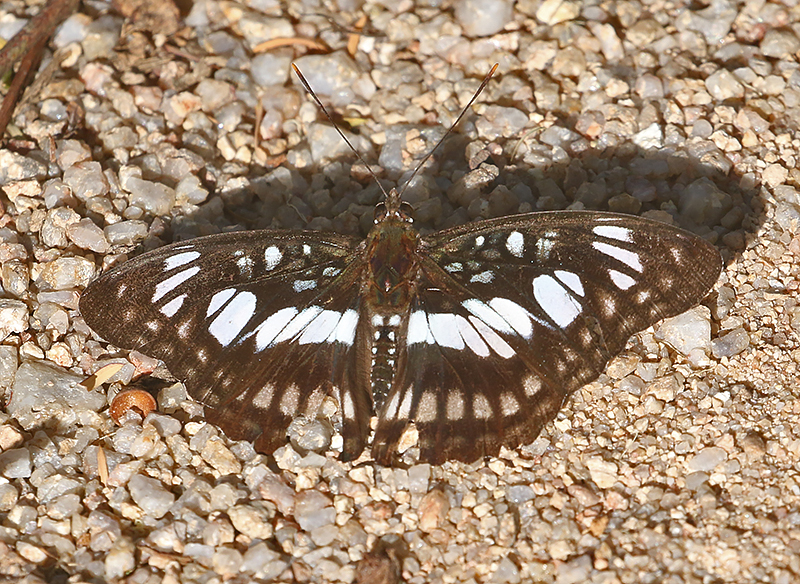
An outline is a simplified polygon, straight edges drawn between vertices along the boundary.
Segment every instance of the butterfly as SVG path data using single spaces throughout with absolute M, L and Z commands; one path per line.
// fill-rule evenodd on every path
M 357 458 L 369 443 L 371 416 L 378 416 L 371 447 L 374 460 L 385 465 L 397 460 L 399 444 L 408 431 L 417 431 L 420 460 L 438 464 L 450 459 L 470 462 L 533 441 L 573 391 L 597 378 L 611 358 L 620 353 L 631 335 L 700 303 L 717 280 L 723 266 L 719 252 L 704 239 L 666 224 L 634 216 L 588 211 L 541 212 L 480 221 L 422 236 L 413 226 L 413 208 L 393 188 L 376 208 L 373 227 L 365 239 L 325 232 L 268 230 L 224 233 L 177 243 L 137 256 L 97 278 L 80 296 L 80 310 L 87 324 L 107 342 L 161 359 L 195 399 L 205 405 L 206 417 L 233 438 L 254 441 L 256 449 L 269 454 L 285 443 L 290 422 L 299 416 L 316 417 L 327 397 L 335 398 L 341 415 L 342 461 Z M 450 129 L 455 126 L 497 69 L 496 64 Z M 295 66 L 299 78 L 326 115 L 326 111 Z
M 570 393 L 597 378 L 611 358 L 620 353 L 631 334 L 699 304 L 715 283 L 722 268 L 720 253 L 704 239 L 674 227 L 641 217 L 589 211 L 539 212 L 476 222 L 422 236 L 414 228 L 410 206 L 393 189 L 376 209 L 374 225 L 366 239 L 324 232 L 270 230 L 223 233 L 176 243 L 138 256 L 103 274 L 85 289 L 79 303 L 84 320 L 97 334 L 115 345 L 157 357 L 185 384 L 190 394 L 206 406 L 206 417 L 233 438 L 251 440 L 259 451 L 270 453 L 286 442 L 286 430 L 295 416 L 315 416 L 327 395 L 337 399 L 342 419 L 342 461 L 358 457 L 367 445 L 372 414 L 378 415 L 371 452 L 378 463 L 392 463 L 402 434 L 412 426 L 419 432 L 419 459 L 437 464 L 449 459 L 470 461 L 533 441 Z

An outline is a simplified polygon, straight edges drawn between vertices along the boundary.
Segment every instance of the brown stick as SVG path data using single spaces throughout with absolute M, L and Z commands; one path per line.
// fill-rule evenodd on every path
M 21 59 L 19 68 L 0 107 L 0 138 L 4 135 L 18 100 L 34 69 L 40 58 L 44 45 L 60 23 L 75 11 L 79 0 L 53 0 L 18 33 L 12 38 L 0 52 L 0 76 L 13 67 L 14 63 Z
M 31 47 L 37 43 L 41 37 L 49 38 L 59 23 L 63 21 L 76 10 L 79 0 L 51 0 L 45 8 L 36 16 L 18 33 L 7 43 L 0 53 L 0 76 L 4 75 L 24 54 L 30 52 Z

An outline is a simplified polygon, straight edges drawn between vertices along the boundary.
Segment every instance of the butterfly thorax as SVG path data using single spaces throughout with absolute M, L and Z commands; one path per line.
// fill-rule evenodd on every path
M 372 359 L 371 364 L 372 397 L 375 410 L 379 410 L 390 388 L 394 375 L 400 327 L 408 312 L 414 295 L 419 265 L 419 235 L 412 225 L 412 220 L 408 211 L 400 206 L 399 200 L 393 200 L 390 196 L 385 204 L 377 207 L 375 225 L 367 238 L 365 251 L 368 267 L 362 287 L 365 314 L 369 321 Z

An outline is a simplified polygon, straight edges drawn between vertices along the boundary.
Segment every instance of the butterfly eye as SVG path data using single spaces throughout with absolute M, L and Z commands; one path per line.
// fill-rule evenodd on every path
M 375 206 L 374 215 L 374 223 L 376 224 L 385 219 L 387 215 L 387 208 L 385 203 L 382 202 Z
M 399 213 L 401 219 L 409 223 L 413 223 L 413 217 L 414 211 L 413 206 L 409 203 L 402 201 L 400 207 Z

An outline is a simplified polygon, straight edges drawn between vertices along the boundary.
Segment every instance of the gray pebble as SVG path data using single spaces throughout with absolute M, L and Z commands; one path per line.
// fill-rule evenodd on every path
M 308 490 L 297 494 L 295 501 L 294 517 L 303 530 L 309 531 L 333 523 L 336 517 L 336 511 L 331 505 L 330 499 L 320 492 L 313 490 Z
M 712 340 L 711 345 L 712 355 L 716 358 L 727 357 L 731 357 L 740 353 L 747 349 L 750 343 L 750 335 L 742 328 L 738 328 Z
M 163 517 L 175 501 L 175 496 L 170 492 L 166 490 L 161 482 L 151 478 L 138 474 L 131 477 L 128 486 L 132 499 L 140 506 L 145 513 L 157 519 Z
M 30 477 L 32 472 L 32 463 L 30 453 L 27 448 L 13 448 L 0 453 L 0 474 L 10 479 L 23 478 Z
M 6 299 L 0 299 L 0 340 L 5 339 L 9 335 L 15 333 L 20 333 L 26 330 L 28 326 L 28 306 L 23 302 L 18 300 Z
M 727 455 L 726 451 L 718 447 L 706 447 L 689 459 L 686 463 L 687 469 L 691 472 L 701 471 L 706 472 L 713 471 L 715 467 L 722 463 L 727 459 Z
M 145 238 L 148 233 L 148 228 L 145 222 L 137 220 L 127 220 L 104 227 L 104 233 L 112 245 L 131 245 L 137 243 Z
M 666 341 L 682 354 L 687 356 L 693 349 L 708 349 L 710 345 L 711 326 L 709 318 L 709 310 L 703 306 L 699 306 L 680 315 L 664 320 L 657 332 L 657 337 Z
M 465 35 L 471 37 L 489 36 L 500 31 L 511 21 L 513 2 L 506 0 L 459 0 L 455 5 L 455 18 L 462 27 Z

